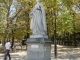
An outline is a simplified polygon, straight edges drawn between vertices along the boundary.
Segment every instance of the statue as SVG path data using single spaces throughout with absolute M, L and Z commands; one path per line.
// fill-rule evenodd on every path
M 35 5 L 30 13 L 31 23 L 30 24 L 30 28 L 32 31 L 33 35 L 46 35 L 47 33 L 46 18 L 45 15 L 45 11 L 43 6 L 40 2 L 39 0 L 36 0 L 36 4 Z

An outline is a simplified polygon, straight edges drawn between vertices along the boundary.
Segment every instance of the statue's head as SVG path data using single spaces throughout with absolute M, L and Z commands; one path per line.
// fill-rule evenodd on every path
M 36 2 L 40 2 L 40 0 L 36 0 Z

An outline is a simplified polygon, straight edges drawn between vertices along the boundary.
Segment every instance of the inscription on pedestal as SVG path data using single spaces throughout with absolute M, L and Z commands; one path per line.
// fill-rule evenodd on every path
M 39 45 L 31 45 L 31 48 L 39 48 Z

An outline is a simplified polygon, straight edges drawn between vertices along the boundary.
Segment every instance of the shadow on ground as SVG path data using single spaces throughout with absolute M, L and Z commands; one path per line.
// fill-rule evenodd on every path
M 57 58 L 55 59 L 54 56 L 54 52 L 52 52 L 51 56 L 51 60 L 75 60 L 80 60 L 80 47 L 76 48 L 71 47 L 73 48 L 64 46 L 58 46 L 57 53 Z M 53 51 L 54 51 L 54 50 L 53 49 Z

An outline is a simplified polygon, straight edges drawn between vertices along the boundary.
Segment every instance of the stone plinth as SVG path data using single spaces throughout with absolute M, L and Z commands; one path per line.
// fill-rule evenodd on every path
M 51 60 L 51 44 L 52 42 L 47 38 L 31 38 L 27 40 L 27 60 Z

